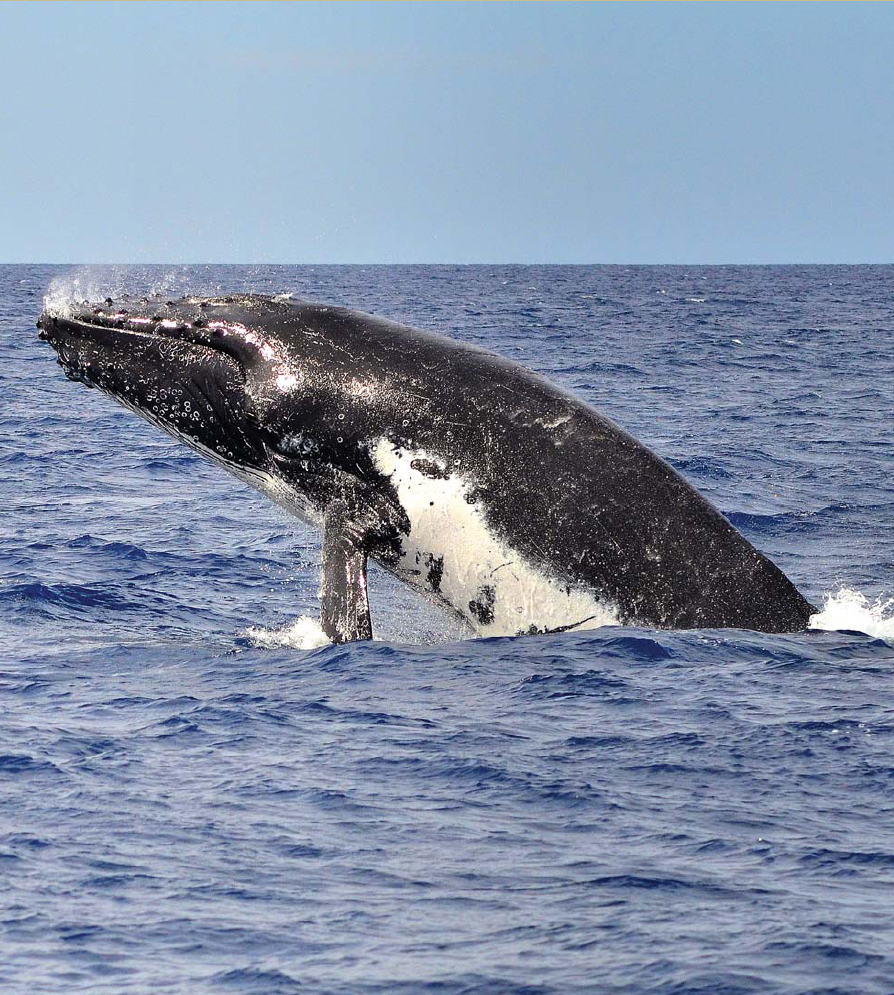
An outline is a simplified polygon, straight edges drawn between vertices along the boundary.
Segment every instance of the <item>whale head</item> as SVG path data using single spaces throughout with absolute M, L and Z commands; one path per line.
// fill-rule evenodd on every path
M 102 391 L 242 479 L 259 488 L 298 517 L 318 524 L 333 499 L 362 493 L 376 521 L 364 523 L 369 532 L 386 535 L 391 546 L 396 528 L 404 528 L 403 517 L 374 465 L 370 448 L 371 433 L 377 435 L 370 413 L 377 400 L 378 384 L 373 373 L 360 371 L 349 344 L 324 338 L 316 321 L 327 322 L 331 309 L 302 302 L 250 295 L 183 299 L 171 301 L 155 298 L 127 298 L 47 310 L 38 319 L 39 337 L 55 349 L 58 361 L 69 378 Z
M 210 319 L 198 304 L 107 299 L 103 304 L 79 306 L 62 311 L 45 311 L 38 320 L 39 336 L 56 350 L 59 363 L 69 378 L 101 390 L 171 434 L 231 468 L 251 472 L 266 471 L 269 462 L 252 405 L 250 385 L 255 370 L 264 364 L 265 344 L 240 322 Z
M 68 377 L 105 393 L 232 472 L 267 490 L 272 481 L 277 484 L 278 498 L 304 518 L 315 518 L 318 512 L 308 505 L 308 496 L 322 508 L 331 494 L 335 460 L 326 458 L 325 433 L 314 426 L 336 423 L 338 416 L 321 410 L 320 392 L 309 389 L 310 369 L 289 303 L 247 296 L 169 301 L 150 298 L 126 298 L 45 311 L 38 321 L 39 337 L 55 349 L 59 363 Z M 284 400 L 290 415 L 283 419 Z

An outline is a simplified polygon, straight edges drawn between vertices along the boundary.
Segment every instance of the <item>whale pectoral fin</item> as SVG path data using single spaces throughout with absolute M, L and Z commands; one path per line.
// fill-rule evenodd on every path
M 325 516 L 321 595 L 322 600 L 321 625 L 326 635 L 335 643 L 372 639 L 372 631 L 367 588 L 367 553 L 349 519 L 347 505 L 339 500 L 331 505 Z

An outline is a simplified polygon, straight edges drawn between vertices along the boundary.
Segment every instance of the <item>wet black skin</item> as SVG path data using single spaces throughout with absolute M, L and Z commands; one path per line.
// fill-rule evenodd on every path
M 370 452 L 382 436 L 410 451 L 422 450 L 473 485 L 468 500 L 476 502 L 490 528 L 534 566 L 572 588 L 583 588 L 616 605 L 624 622 L 671 628 L 738 627 L 771 632 L 802 631 L 814 610 L 789 580 L 669 465 L 604 416 L 564 390 L 506 359 L 446 338 L 344 308 L 254 295 L 202 300 L 125 299 L 75 309 L 67 315 L 42 314 L 39 325 L 69 376 L 101 389 L 246 478 L 264 472 L 284 481 L 296 495 L 295 511 L 315 521 L 337 521 L 346 556 L 373 556 L 387 567 L 396 563 L 409 525 L 389 481 L 376 468 Z M 420 573 L 436 593 L 440 571 L 422 563 Z M 416 469 L 435 478 L 444 471 L 435 463 Z M 361 619 L 352 635 L 367 635 Z

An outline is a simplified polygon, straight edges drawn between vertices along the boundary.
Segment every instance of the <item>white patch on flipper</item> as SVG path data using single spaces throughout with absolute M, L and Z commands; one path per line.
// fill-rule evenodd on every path
M 593 628 L 620 623 L 612 607 L 599 601 L 588 591 L 571 588 L 547 576 L 492 533 L 477 505 L 468 503 L 465 496 L 475 488 L 468 482 L 452 474 L 446 479 L 434 479 L 412 466 L 414 461 L 437 465 L 446 473 L 451 472 L 441 459 L 426 452 L 398 449 L 385 437 L 377 443 L 371 454 L 379 470 L 390 478 L 412 526 L 409 536 L 403 541 L 404 554 L 396 569 L 399 575 L 410 584 L 423 587 L 426 554 L 443 560 L 439 591 L 448 602 L 463 613 L 484 636 L 513 635 L 531 628 L 554 629 L 581 623 L 579 628 Z M 493 621 L 483 625 L 470 610 L 470 603 L 480 601 L 482 589 L 494 588 Z

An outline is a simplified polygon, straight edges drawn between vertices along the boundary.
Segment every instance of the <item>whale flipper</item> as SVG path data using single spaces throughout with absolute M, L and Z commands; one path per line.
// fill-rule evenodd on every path
M 334 501 L 325 514 L 321 594 L 322 601 L 321 625 L 328 638 L 334 643 L 372 639 L 372 629 L 367 590 L 367 551 L 352 525 L 346 502 Z

